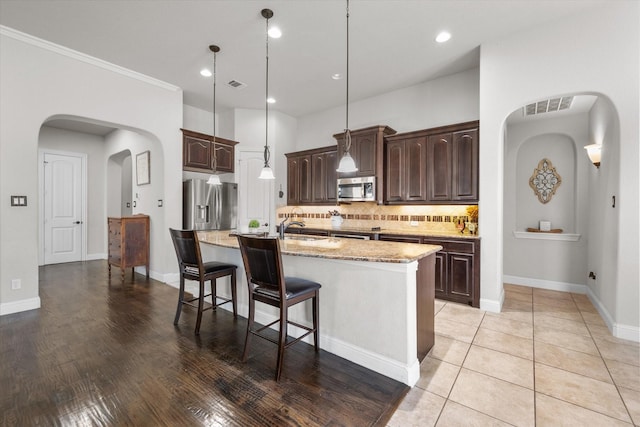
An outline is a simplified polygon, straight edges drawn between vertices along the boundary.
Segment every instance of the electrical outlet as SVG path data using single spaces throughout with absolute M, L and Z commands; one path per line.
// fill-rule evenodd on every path
M 163 201 L 164 200 L 160 199 L 158 201 L 158 207 L 162 207 L 163 205 Z
M 414 226 L 414 227 L 418 226 L 418 221 L 410 221 L 410 226 Z
M 12 279 L 11 282 L 11 288 L 12 290 L 16 290 L 21 289 L 21 279 Z

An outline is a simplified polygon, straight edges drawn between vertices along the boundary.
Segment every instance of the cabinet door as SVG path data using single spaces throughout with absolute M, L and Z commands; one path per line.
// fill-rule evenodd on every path
M 214 147 L 217 165 L 216 166 L 216 171 L 223 172 L 234 173 L 234 147 L 229 145 L 221 144 L 216 143 Z M 212 163 L 213 166 L 213 160 Z
M 385 148 L 385 202 L 396 202 L 404 200 L 404 191 L 405 187 L 404 180 L 405 175 L 404 170 L 404 158 L 405 160 L 404 149 L 405 145 L 403 140 L 386 143 Z
M 326 157 L 324 153 L 316 153 L 311 156 L 312 166 L 312 201 L 315 203 L 321 203 L 326 201 L 326 192 L 327 188 L 326 183 L 326 174 L 327 172 Z
M 184 136 L 183 143 L 183 167 L 186 169 L 192 169 L 211 170 L 212 166 L 211 162 L 212 160 L 212 156 L 211 143 L 206 140 L 188 136 Z
M 472 129 L 453 133 L 452 174 L 452 200 L 474 202 L 478 202 L 478 152 L 479 148 L 478 139 L 478 129 Z
M 300 203 L 299 166 L 299 157 L 287 157 L 287 204 L 292 205 L 296 205 Z
M 469 254 L 464 254 L 450 253 L 448 258 L 450 281 L 449 279 L 450 295 L 454 297 L 461 297 L 461 301 L 471 302 L 473 289 L 473 255 Z
M 333 203 L 337 201 L 337 174 L 336 170 L 338 166 L 337 157 L 337 151 L 331 151 L 324 154 L 325 158 L 325 165 L 326 169 L 325 178 L 325 201 L 329 203 Z
M 405 142 L 405 171 L 404 200 L 409 201 L 425 201 L 427 197 L 427 141 L 425 137 L 410 139 Z
M 451 169 L 452 137 L 452 133 L 442 134 L 429 136 L 428 141 L 427 180 L 428 184 L 428 201 L 447 201 L 451 200 L 451 187 L 452 173 Z
M 311 155 L 300 156 L 299 165 L 300 203 L 312 203 L 312 172 Z
M 448 285 L 447 262 L 447 252 L 440 251 L 435 254 L 435 297 L 443 299 L 447 299 L 448 292 L 447 283 Z
M 375 176 L 376 172 L 376 148 L 377 140 L 375 132 L 371 132 L 356 136 L 352 138 L 353 155 L 358 169 L 355 176 Z

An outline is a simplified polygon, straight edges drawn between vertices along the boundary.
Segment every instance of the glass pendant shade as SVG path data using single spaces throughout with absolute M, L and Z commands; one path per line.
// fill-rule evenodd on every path
M 359 171 L 355 164 L 354 160 L 349 153 L 350 152 L 346 152 L 341 159 L 338 167 L 337 172 L 346 173 Z
M 222 184 L 218 175 L 213 174 L 212 176 L 211 174 L 207 182 L 208 185 L 213 185 L 218 186 Z
M 267 180 L 268 179 L 275 179 L 275 177 L 271 168 L 268 165 L 264 167 L 263 168 L 258 178 Z

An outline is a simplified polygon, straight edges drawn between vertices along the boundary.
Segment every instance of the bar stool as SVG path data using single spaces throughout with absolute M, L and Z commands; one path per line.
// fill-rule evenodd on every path
M 236 265 L 214 261 L 203 263 L 196 231 L 192 230 L 180 230 L 170 229 L 170 232 L 178 260 L 180 271 L 180 284 L 178 304 L 174 321 L 174 325 L 178 324 L 183 305 L 188 305 L 197 308 L 197 319 L 195 329 L 195 335 L 199 334 L 200 325 L 203 311 L 214 309 L 221 305 L 232 302 L 233 316 L 237 318 Z M 216 279 L 230 275 L 231 281 L 231 299 L 217 295 Z M 185 299 L 185 279 L 199 281 L 199 297 Z M 205 282 L 211 280 L 211 290 L 210 294 L 205 294 Z M 210 295 L 212 299 L 212 304 L 207 303 L 203 300 Z
M 293 277 L 284 277 L 280 247 L 278 238 L 259 238 L 237 235 L 246 273 L 249 292 L 249 315 L 245 343 L 242 360 L 246 361 L 252 335 L 256 335 L 278 345 L 278 351 L 275 380 L 280 380 L 285 349 L 312 333 L 314 334 L 314 341 L 315 351 L 319 352 L 319 294 L 320 284 L 309 280 Z M 313 326 L 309 327 L 288 320 L 288 308 L 312 298 L 312 308 Z M 255 329 L 254 320 L 256 300 L 279 308 L 279 318 L 268 325 Z M 287 342 L 288 323 L 307 331 L 304 334 Z M 279 322 L 279 339 L 275 340 L 261 333 L 265 329 L 275 324 Z

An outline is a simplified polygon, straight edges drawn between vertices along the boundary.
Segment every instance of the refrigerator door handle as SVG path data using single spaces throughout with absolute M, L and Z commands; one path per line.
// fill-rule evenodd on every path
M 217 225 L 216 229 L 221 229 L 222 215 L 221 198 L 221 194 L 220 194 L 222 189 L 219 189 L 216 194 L 217 200 Z

